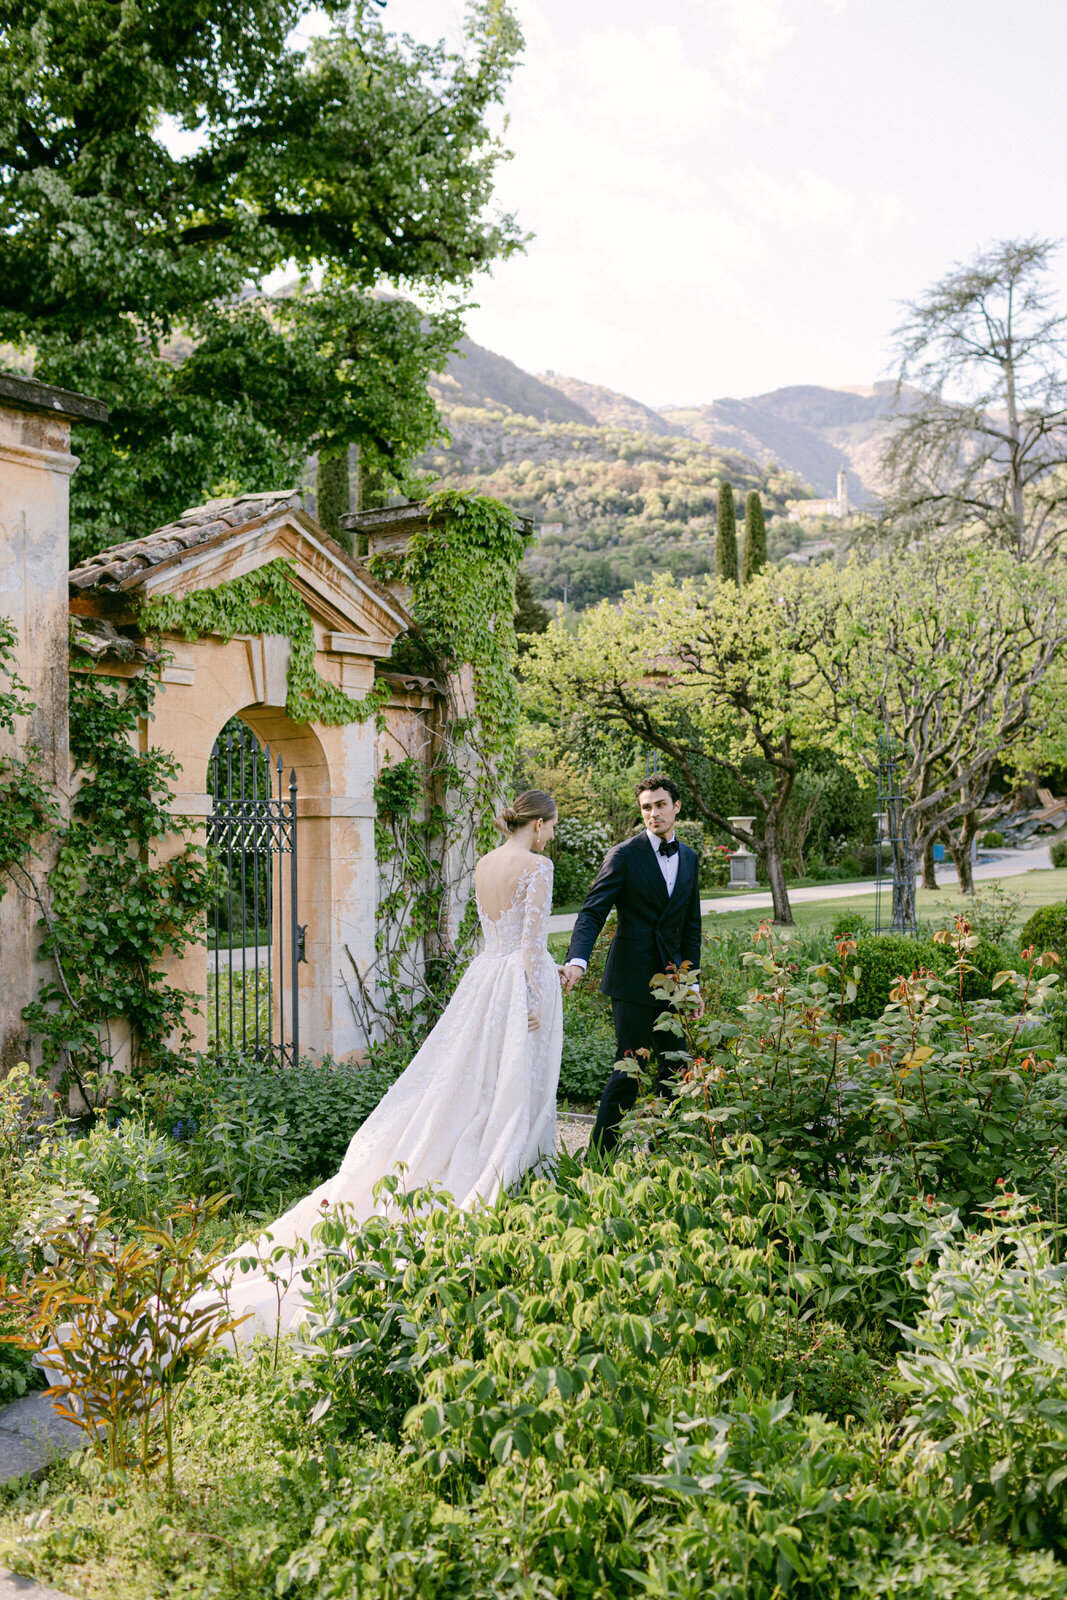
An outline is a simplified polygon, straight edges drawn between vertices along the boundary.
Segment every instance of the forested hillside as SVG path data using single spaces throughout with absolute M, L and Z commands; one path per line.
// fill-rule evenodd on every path
M 794 476 L 687 437 L 641 433 L 617 426 L 543 421 L 505 409 L 452 405 L 440 396 L 452 443 L 422 457 L 419 466 L 434 473 L 439 484 L 482 492 L 500 499 L 542 524 L 539 540 L 526 562 L 542 599 L 565 599 L 582 607 L 619 594 L 660 569 L 682 576 L 713 572 L 716 500 L 721 483 L 729 480 L 741 505 L 749 489 L 759 489 L 768 518 L 785 513 L 787 501 L 811 493 Z

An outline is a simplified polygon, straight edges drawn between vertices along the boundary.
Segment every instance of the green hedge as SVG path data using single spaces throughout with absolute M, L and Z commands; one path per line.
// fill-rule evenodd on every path
M 881 1015 L 889 1001 L 894 980 L 903 975 L 907 976 L 921 967 L 945 977 L 954 964 L 956 955 L 949 946 L 936 943 L 931 936 L 915 938 L 897 934 L 869 935 L 858 937 L 855 961 L 861 969 L 858 994 L 854 1003 L 846 1009 L 849 1016 L 875 1018 Z M 973 970 L 965 973 L 963 991 L 966 1001 L 990 997 L 992 980 L 997 972 L 1013 964 L 1010 957 L 997 946 L 986 940 L 980 940 L 978 947 L 966 955 Z
M 1024 949 L 1033 945 L 1039 955 L 1050 950 L 1060 957 L 1061 969 L 1067 962 L 1067 902 L 1039 908 L 1026 923 L 1020 935 L 1020 945 Z

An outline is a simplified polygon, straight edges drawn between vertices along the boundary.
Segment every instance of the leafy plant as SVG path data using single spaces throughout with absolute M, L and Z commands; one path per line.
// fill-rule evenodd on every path
M 146 1222 L 155 1215 L 167 1216 L 182 1199 L 188 1176 L 183 1148 L 133 1116 L 114 1120 L 114 1126 L 100 1120 L 85 1137 L 58 1136 L 45 1141 L 28 1165 L 35 1184 L 53 1185 L 67 1190 L 91 1190 L 102 1210 L 125 1223 Z
M 181 829 L 167 811 L 176 765 L 172 756 L 157 749 L 139 750 L 136 736 L 143 720 L 150 717 L 157 684 L 146 672 L 117 685 L 94 677 L 73 679 L 70 692 L 70 749 L 79 778 L 69 827 L 58 830 L 57 860 L 49 875 L 49 895 L 26 873 L 21 888 L 40 908 L 44 933 L 39 954 L 52 959 L 57 975 L 22 1012 L 43 1046 L 45 1066 L 75 1080 L 89 1106 L 112 1086 L 103 1083 L 112 1063 L 111 1028 L 116 1018 L 127 1022 L 133 1042 L 129 1071 L 136 1078 L 147 1070 L 173 1070 L 190 1038 L 186 1016 L 190 995 L 167 984 L 161 970 L 165 950 L 180 952 L 202 933 L 204 911 L 211 894 L 211 874 L 201 845 L 190 842 L 163 861 L 155 852 L 159 840 Z
M 589 1102 L 598 1102 L 615 1054 L 614 1030 L 606 1011 L 596 997 L 581 991 L 565 998 L 563 1009 L 563 1040 L 558 1093 L 561 1099 Z
M 848 1026 L 845 1013 L 862 980 L 855 941 L 838 940 L 835 964 L 814 966 L 803 976 L 784 957 L 765 924 L 746 960 L 757 980 L 736 1023 L 708 1014 L 698 1020 L 686 973 L 661 975 L 654 993 L 674 1008 L 680 1058 L 689 1058 L 671 1104 L 639 1109 L 631 1137 L 648 1138 L 640 1119 L 661 1120 L 663 1138 L 720 1161 L 726 1140 L 741 1133 L 759 1136 L 769 1171 L 791 1170 L 825 1191 L 841 1169 L 886 1168 L 906 1176 L 914 1192 L 970 1209 L 990 1197 L 995 1179 L 1009 1169 L 1047 1191 L 1049 1148 L 1057 1146 L 1067 1107 L 1067 1063 L 1032 1053 L 1022 1023 L 1040 1011 L 1058 976 L 1037 962 L 1021 975 L 1005 970 L 992 980 L 999 991 L 1015 990 L 1011 1015 L 1001 1000 L 967 1001 L 970 956 L 981 943 L 961 916 L 954 933 L 936 936 L 954 961 L 951 982 L 924 971 L 897 979 L 881 1019 L 866 1026 Z
M 221 1206 L 221 1198 L 182 1206 L 158 1226 L 138 1229 L 138 1239 L 124 1241 L 112 1229 L 108 1213 L 74 1228 L 65 1220 L 51 1227 L 44 1243 L 55 1262 L 36 1274 L 28 1273 L 17 1288 L 0 1280 L 0 1309 L 29 1313 L 29 1333 L 5 1337 L 36 1354 L 55 1378 L 47 1391 L 59 1414 L 81 1427 L 111 1471 L 124 1470 L 135 1461 L 146 1477 L 161 1459 L 166 1459 L 168 1490 L 174 1492 L 174 1409 L 194 1368 L 237 1326 L 221 1303 L 191 1308 L 190 1301 L 199 1291 L 212 1286 L 213 1257 L 198 1258 L 197 1243 L 202 1222 Z
M 1067 838 L 1057 838 L 1050 846 L 1050 858 L 1052 867 L 1058 869 L 1067 866 Z
M 0 754 L 0 899 L 6 893 L 12 880 L 21 884 L 26 876 L 24 862 L 35 853 L 36 839 L 60 818 L 58 805 L 37 774 L 34 746 L 28 745 L 23 756 L 8 753 Z M 8 618 L 0 616 L 0 681 L 7 679 L 7 688 L 0 688 L 0 731 L 14 732 L 16 718 L 28 717 L 36 707 L 29 697 L 29 688 L 20 678 L 14 665 L 17 630 Z
M 900 1389 L 910 1400 L 906 1421 L 909 1453 L 925 1470 L 947 1477 L 959 1522 L 970 1522 L 983 1534 L 1001 1530 L 1017 1544 L 1067 1548 L 1067 1272 L 1044 1229 L 1026 1217 L 1027 1208 L 1006 1189 L 986 1210 L 991 1227 L 947 1248 L 926 1280 L 926 1305 L 914 1329 L 904 1330 L 911 1350 L 900 1358 Z
M 305 1191 L 337 1171 L 352 1136 L 408 1062 L 403 1051 L 391 1055 L 379 1047 L 379 1063 L 359 1067 L 325 1058 L 320 1063 L 305 1059 L 295 1066 L 264 1062 L 237 1055 L 198 1062 L 196 1069 L 146 1084 L 145 1110 L 157 1127 L 181 1143 L 190 1172 L 230 1190 L 243 1208 L 264 1209 L 295 1188 Z

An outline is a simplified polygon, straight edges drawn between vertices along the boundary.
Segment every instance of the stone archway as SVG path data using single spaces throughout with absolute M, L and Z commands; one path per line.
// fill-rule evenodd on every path
M 286 710 L 291 644 L 286 636 L 266 634 L 186 638 L 176 632 L 152 640 L 167 652 L 152 722 L 142 727 L 141 740 L 172 753 L 181 769 L 172 811 L 186 823 L 202 827 L 212 808 L 205 779 L 214 738 L 231 717 L 239 716 L 297 778 L 297 810 L 306 959 L 299 969 L 302 1051 L 347 1060 L 363 1052 L 367 1043 L 350 1003 L 347 977 L 354 962 L 365 973 L 374 966 L 378 880 L 374 844 L 376 735 L 373 720 L 330 724 L 293 721 Z M 178 525 L 109 551 L 71 573 L 72 610 L 113 629 L 136 623 L 136 598 L 163 594 L 180 597 L 217 586 L 285 556 L 292 565 L 291 585 L 304 602 L 315 634 L 317 672 L 357 701 L 374 686 L 376 661 L 387 655 L 396 636 L 411 623 L 405 608 L 306 515 L 294 495 L 221 501 L 187 514 Z M 207 946 L 198 943 L 166 968 L 167 981 L 198 996 L 207 990 Z M 206 1016 L 191 1018 L 197 1048 L 207 1045 Z M 176 854 L 184 841 L 176 832 L 161 853 Z

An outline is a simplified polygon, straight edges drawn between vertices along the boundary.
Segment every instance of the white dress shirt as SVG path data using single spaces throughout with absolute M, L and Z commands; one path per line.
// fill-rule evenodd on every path
M 654 852 L 665 881 L 668 897 L 673 893 L 677 878 L 679 862 L 679 855 L 677 851 L 668 857 L 660 854 L 659 848 L 661 841 L 660 837 L 646 828 L 646 834 Z M 667 842 L 674 840 L 676 834 L 672 831 Z

